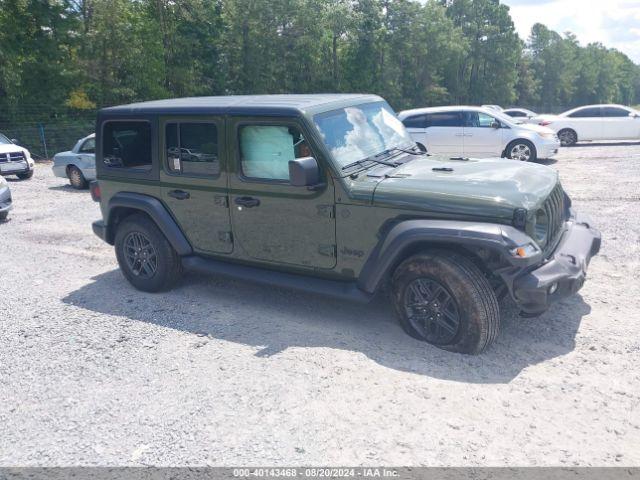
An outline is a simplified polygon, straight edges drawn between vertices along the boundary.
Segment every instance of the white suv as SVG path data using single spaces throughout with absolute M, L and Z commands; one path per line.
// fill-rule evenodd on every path
M 480 107 L 466 106 L 450 106 L 415 109 L 402 112 L 398 115 L 416 142 L 423 145 L 430 153 L 464 157 L 505 157 L 523 161 L 533 161 L 539 158 L 551 158 L 558 152 L 560 142 L 554 131 L 548 128 L 536 125 L 520 124 L 514 119 L 496 111 Z
M 34 170 L 34 162 L 28 150 L 16 144 L 14 140 L 9 139 L 0 132 L 0 175 L 16 175 L 21 179 L 29 179 L 33 176 Z
M 576 108 L 558 115 L 541 115 L 533 119 L 540 125 L 547 126 L 557 132 L 563 146 L 570 146 L 579 141 L 606 140 L 640 140 L 640 112 L 629 107 L 612 104 L 604 105 L 590 105 Z

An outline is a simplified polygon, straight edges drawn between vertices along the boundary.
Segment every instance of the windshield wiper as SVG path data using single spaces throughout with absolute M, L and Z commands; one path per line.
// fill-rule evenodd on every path
M 425 155 L 430 155 L 426 152 L 421 150 L 416 151 L 414 150 L 417 146 L 417 145 L 414 147 L 410 147 L 412 148 L 411 150 L 400 148 L 402 147 L 393 147 L 386 150 L 385 150 L 376 156 L 380 156 L 388 154 L 392 152 L 397 151 L 412 155 L 420 156 Z
M 341 168 L 343 170 L 359 165 L 369 161 L 379 164 L 387 165 L 394 168 L 398 166 L 399 164 L 393 162 L 389 162 L 375 158 L 382 154 L 378 154 L 371 157 L 368 157 L 351 163 L 346 165 Z

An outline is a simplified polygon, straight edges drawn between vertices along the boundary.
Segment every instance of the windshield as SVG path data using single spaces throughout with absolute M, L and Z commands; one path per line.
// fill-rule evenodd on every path
M 315 115 L 314 121 L 322 136 L 324 143 L 341 167 L 377 154 L 395 147 L 405 148 L 412 147 L 414 143 L 404 126 L 387 103 L 382 101 L 348 107 Z
M 12 143 L 7 137 L 0 133 L 0 144 L 12 144 Z

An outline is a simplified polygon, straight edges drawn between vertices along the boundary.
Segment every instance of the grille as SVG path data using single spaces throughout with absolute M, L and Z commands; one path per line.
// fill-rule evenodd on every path
M 23 161 L 25 160 L 25 156 L 23 152 L 12 152 L 10 153 L 0 153 L 0 163 L 12 162 L 19 161 Z
M 562 231 L 564 223 L 567 219 L 567 209 L 565 205 L 565 197 L 563 189 L 560 183 L 558 183 L 542 206 L 549 220 L 549 231 L 547 247 L 553 247 Z

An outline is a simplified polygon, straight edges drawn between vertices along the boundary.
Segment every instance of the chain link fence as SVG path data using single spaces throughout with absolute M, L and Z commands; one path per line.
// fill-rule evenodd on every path
M 42 111 L 30 106 L 25 106 L 8 115 L 0 115 L 0 133 L 11 139 L 16 139 L 17 143 L 29 150 L 35 159 L 50 159 L 58 152 L 70 150 L 79 139 L 94 132 L 96 111 L 68 112 L 61 114 L 50 114 L 45 116 Z

